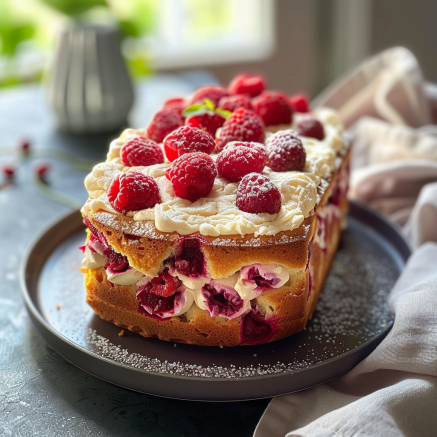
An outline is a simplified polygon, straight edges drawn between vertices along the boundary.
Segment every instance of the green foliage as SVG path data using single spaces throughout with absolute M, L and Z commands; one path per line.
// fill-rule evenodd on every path
M 33 26 L 29 24 L 13 23 L 7 21 L 0 23 L 0 30 L 1 48 L 0 53 L 7 56 L 12 57 L 15 53 L 17 48 L 20 43 L 31 38 L 33 35 L 35 30 Z
M 99 6 L 108 7 L 106 0 L 41 0 L 46 4 L 56 10 L 71 17 L 77 16 L 83 14 L 87 12 L 93 8 Z

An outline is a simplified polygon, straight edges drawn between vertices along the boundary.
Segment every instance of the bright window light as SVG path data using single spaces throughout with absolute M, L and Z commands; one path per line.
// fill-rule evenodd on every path
M 258 60 L 267 58 L 274 48 L 274 33 L 273 29 L 274 11 L 274 2 L 270 0 L 161 0 L 155 7 L 155 21 L 153 31 L 135 44 L 137 50 L 145 49 L 151 54 L 153 65 L 157 68 L 172 68 Z

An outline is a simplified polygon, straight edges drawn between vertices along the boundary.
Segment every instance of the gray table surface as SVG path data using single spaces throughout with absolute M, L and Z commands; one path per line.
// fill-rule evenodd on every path
M 0 191 L 0 436 L 7 436 L 166 436 L 250 436 L 269 400 L 234 403 L 212 403 L 171 400 L 129 391 L 100 380 L 84 372 L 64 360 L 42 339 L 29 319 L 20 294 L 19 283 L 19 269 L 22 256 L 29 243 L 39 230 L 58 215 L 69 209 L 65 206 L 42 196 L 35 187 L 33 167 L 36 161 L 32 159 L 18 168 L 15 185 Z M 28 138 L 34 150 L 42 152 L 48 148 L 71 151 L 80 156 L 99 161 L 103 160 L 110 140 L 118 134 L 80 136 L 57 133 L 50 111 L 46 106 L 43 89 L 37 85 L 0 91 L 0 165 L 16 162 L 12 153 L 20 138 Z M 196 87 L 211 82 L 211 77 L 201 72 L 196 72 L 183 76 L 157 76 L 138 85 L 137 101 L 129 123 L 132 127 L 143 127 L 164 99 L 175 95 L 188 94 Z M 50 163 L 49 183 L 54 188 L 71 196 L 81 205 L 86 199 L 87 194 L 82 181 L 88 172 L 78 170 L 69 163 L 53 159 L 43 159 Z

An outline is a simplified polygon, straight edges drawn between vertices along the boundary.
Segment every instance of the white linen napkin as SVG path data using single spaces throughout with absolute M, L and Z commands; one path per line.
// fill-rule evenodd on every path
M 305 391 L 274 398 L 269 405 L 256 428 L 254 437 L 297 436 L 301 437 L 354 436 L 437 436 L 437 243 L 437 207 L 437 125 L 431 125 L 437 104 L 436 87 L 424 87 L 419 65 L 413 55 L 404 48 L 396 48 L 385 52 L 367 62 L 348 77 L 333 85 L 317 99 L 315 103 L 336 108 L 349 128 L 354 148 L 351 181 L 351 197 L 365 201 L 405 226 L 416 249 L 390 295 L 389 304 L 395 315 L 394 326 L 382 343 L 364 360 L 345 376 L 333 381 Z

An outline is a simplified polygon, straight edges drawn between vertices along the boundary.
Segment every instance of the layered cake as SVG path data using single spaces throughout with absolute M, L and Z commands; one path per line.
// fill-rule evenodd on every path
M 143 130 L 126 129 L 110 146 L 106 161 L 95 166 L 84 182 L 90 196 L 82 211 L 87 228 L 83 265 L 88 303 L 101 318 L 143 336 L 190 344 L 228 346 L 260 344 L 280 339 L 304 329 L 314 310 L 338 244 L 348 208 L 347 195 L 350 152 L 342 137 L 342 127 L 335 112 L 326 108 L 310 112 L 305 96 L 290 96 L 266 90 L 263 78 L 243 75 L 234 79 L 228 87 L 206 87 L 198 89 L 191 97 L 169 99 Z

